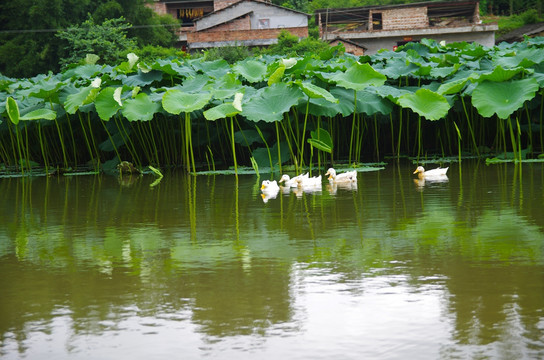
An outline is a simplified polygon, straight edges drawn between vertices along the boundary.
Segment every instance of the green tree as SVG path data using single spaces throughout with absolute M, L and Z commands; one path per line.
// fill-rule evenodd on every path
M 67 45 L 65 48 L 67 56 L 60 59 L 60 64 L 64 66 L 82 61 L 89 53 L 98 55 L 103 63 L 114 63 L 121 59 L 122 54 L 136 46 L 136 40 L 126 37 L 126 32 L 131 26 L 124 18 L 110 19 L 106 20 L 100 24 L 96 24 L 90 16 L 89 19 L 80 25 L 73 26 L 57 33 L 57 37 L 66 41 Z
M 58 72 L 60 69 L 59 58 L 67 59 L 70 55 L 65 53 L 66 41 L 54 35 L 56 32 L 64 30 L 72 26 L 80 25 L 86 21 L 90 13 L 95 24 L 102 24 L 105 20 L 123 17 L 134 26 L 127 30 L 126 37 L 136 39 L 137 45 L 142 46 L 149 44 L 169 47 L 176 43 L 175 28 L 177 21 L 168 15 L 160 16 L 147 7 L 144 0 L 59 0 L 1 0 L 0 5 L 0 73 L 7 76 L 16 77 L 28 77 L 49 71 Z
M 318 39 L 310 37 L 300 40 L 297 36 L 290 33 L 286 30 L 282 30 L 278 36 L 278 43 L 270 46 L 269 48 L 261 50 L 264 53 L 270 54 L 294 56 L 299 55 L 303 55 L 306 53 L 319 53 L 329 48 L 329 44 Z

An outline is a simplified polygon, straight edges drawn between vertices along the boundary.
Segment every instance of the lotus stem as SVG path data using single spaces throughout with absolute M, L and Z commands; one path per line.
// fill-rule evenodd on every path
M 310 98 L 308 97 L 306 105 L 306 108 L 304 120 L 303 129 L 301 137 L 302 137 L 300 149 L 300 160 L 299 162 L 301 167 L 303 166 L 304 162 L 304 158 L 303 158 L 305 143 L 305 138 L 307 123 L 309 108 Z
M 230 117 L 230 126 L 231 138 L 231 142 L 233 158 L 235 173 L 236 179 L 238 174 L 237 171 L 237 165 L 236 152 L 234 138 L 234 121 L 233 117 Z

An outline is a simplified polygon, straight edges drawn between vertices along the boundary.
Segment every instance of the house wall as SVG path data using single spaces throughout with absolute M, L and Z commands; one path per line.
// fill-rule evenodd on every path
M 251 30 L 251 25 L 250 16 L 247 15 L 242 18 L 233 20 L 223 24 L 221 24 L 212 28 L 214 32 L 226 31 L 245 30 Z
M 398 9 L 394 9 L 381 11 L 382 15 L 382 29 L 386 30 L 409 29 L 429 27 L 429 22 L 427 14 L 427 7 L 408 7 L 410 8 Z
M 239 16 L 239 14 L 250 13 L 251 29 L 263 29 L 262 23 L 268 23 L 270 29 L 281 28 L 308 27 L 308 17 L 304 14 L 296 13 L 288 10 L 258 2 L 241 1 L 228 8 L 223 9 L 221 12 L 215 12 L 198 20 L 196 26 L 197 31 L 201 31 L 213 27 L 217 24 L 221 24 Z
M 212 47 L 240 45 L 252 46 L 261 45 L 268 45 L 277 43 L 277 38 L 282 29 L 241 30 L 225 31 L 215 31 L 214 27 L 214 31 L 210 30 L 188 33 L 187 36 L 187 41 L 191 49 L 206 48 Z M 290 33 L 301 38 L 308 36 L 308 29 L 306 28 L 297 27 L 295 28 L 286 28 Z
M 155 1 L 152 3 L 146 3 L 145 7 L 146 6 L 150 8 L 156 13 L 160 15 L 164 15 L 167 14 L 167 8 L 166 3 Z
M 365 52 L 363 48 L 354 45 L 341 40 L 336 40 L 332 42 L 331 41 L 330 46 L 335 46 L 339 44 L 340 43 L 342 43 L 345 49 L 346 53 L 349 53 L 358 56 L 363 56 Z
M 497 25 L 479 25 L 476 30 L 472 27 L 458 28 L 456 32 L 452 32 L 452 29 L 443 29 L 446 31 L 434 31 L 430 29 L 424 29 L 417 31 L 406 31 L 390 32 L 389 36 L 385 36 L 367 37 L 363 38 L 346 33 L 342 33 L 342 37 L 346 38 L 366 48 L 365 55 L 371 55 L 376 53 L 381 49 L 387 49 L 392 50 L 400 42 L 406 41 L 408 38 L 412 41 L 418 41 L 424 38 L 436 40 L 438 42 L 445 40 L 448 43 L 465 41 L 468 42 L 475 42 L 487 47 L 492 47 L 495 43 L 495 32 L 498 28 Z
M 242 0 L 214 0 L 214 11 L 217 11 L 229 6 Z

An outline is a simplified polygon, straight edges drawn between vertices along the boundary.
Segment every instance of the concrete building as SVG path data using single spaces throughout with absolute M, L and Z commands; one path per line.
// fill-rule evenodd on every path
M 245 45 L 249 47 L 256 46 L 265 46 L 277 43 L 277 37 L 282 30 L 286 30 L 300 38 L 308 37 L 308 19 L 311 15 L 258 0 L 173 1 L 162 0 L 152 3 L 153 9 L 160 14 L 169 13 L 181 20 L 182 26 L 179 31 L 179 40 L 181 46 L 189 51 L 216 47 Z
M 393 50 L 398 46 L 411 42 L 416 42 L 424 38 L 433 39 L 437 41 L 456 42 L 460 41 L 475 42 L 490 47 L 495 44 L 495 31 L 499 29 L 497 24 L 482 24 L 479 15 L 479 1 L 449 1 L 447 2 L 425 2 L 400 5 L 357 7 L 358 8 L 320 9 L 315 12 L 316 22 L 323 40 L 332 41 L 339 37 L 353 42 L 365 48 L 365 54 L 371 55 L 383 48 Z

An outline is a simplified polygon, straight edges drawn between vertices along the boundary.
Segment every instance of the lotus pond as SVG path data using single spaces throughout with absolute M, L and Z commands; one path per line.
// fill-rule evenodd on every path
M 289 192 L 263 203 L 259 183 L 271 175 L 188 175 L 185 171 L 166 172 L 160 183 L 150 187 L 155 177 L 75 176 L 0 178 L 0 356 L 4 359 L 172 359 L 281 359 L 544 359 L 544 165 L 540 163 L 504 163 L 487 165 L 482 161 L 451 163 L 447 181 L 422 183 L 413 176 L 414 164 L 390 162 L 381 171 L 359 172 L 357 188 L 329 187 L 325 180 L 321 192 Z

